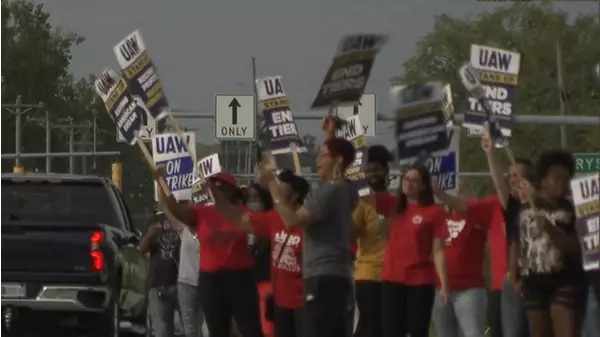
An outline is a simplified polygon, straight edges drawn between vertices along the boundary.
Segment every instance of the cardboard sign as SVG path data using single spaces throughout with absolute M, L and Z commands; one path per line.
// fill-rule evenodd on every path
M 372 68 L 375 58 L 380 51 L 389 39 L 389 36 L 378 34 L 354 34 L 343 37 L 339 43 L 331 65 L 324 79 L 317 95 L 310 108 L 315 109 L 343 105 L 350 105 L 359 104 L 366 87 Z
M 197 166 L 201 173 L 204 178 L 207 178 L 219 173 L 222 171 L 218 154 L 213 154 L 198 160 Z
M 115 72 L 106 68 L 95 82 L 95 90 L 102 100 L 107 111 L 111 119 L 116 123 L 118 131 L 122 134 L 127 143 L 131 145 L 136 143 L 140 129 L 144 123 L 144 119 L 148 118 L 148 112 L 140 101 L 134 98 L 129 91 L 127 82 Z
M 476 75 L 484 90 L 484 96 L 487 102 L 489 110 L 497 119 L 502 131 L 503 136 L 510 137 L 512 133 L 513 113 L 515 109 L 516 99 L 516 89 L 518 82 L 518 76 L 520 68 L 520 54 L 515 52 L 479 45 L 471 45 L 470 64 L 477 73 Z M 463 125 L 468 128 L 479 129 L 483 129 L 485 123 L 488 119 L 487 114 L 482 106 L 482 102 L 472 94 L 468 93 L 467 98 L 465 115 Z
M 194 182 L 193 184 L 191 200 L 194 204 L 205 205 L 212 205 L 213 203 L 211 199 L 209 194 L 204 190 L 202 184 L 203 180 L 199 178 L 197 178 Z
M 268 136 L 269 142 L 269 148 L 274 155 L 296 152 L 301 153 L 308 152 L 299 134 L 288 99 L 283 89 L 281 76 L 273 76 L 261 78 L 256 80 L 256 85 L 260 103 L 260 108 L 262 112 L 263 116 L 260 127 L 261 131 Z M 291 150 L 295 145 L 295 151 Z
M 596 270 L 600 269 L 600 173 L 576 178 L 571 181 L 571 185 L 572 195 L 577 217 L 576 224 L 576 228 L 582 252 L 583 266 L 585 270 Z
M 346 124 L 341 129 L 337 131 L 337 136 L 352 142 L 355 149 L 355 157 L 353 163 L 345 170 L 345 177 L 352 182 L 361 197 L 368 195 L 370 191 L 367 178 L 365 173 L 367 162 L 367 147 L 365 143 L 365 136 L 363 128 L 360 121 L 359 116 L 353 116 L 346 119 Z
M 132 95 L 139 96 L 146 105 L 151 113 L 153 118 L 158 121 L 168 116 L 169 110 L 168 103 L 162 86 L 158 77 L 158 74 L 147 50 L 145 44 L 139 31 L 136 30 L 112 48 L 123 73 L 123 75 L 128 82 Z
M 158 166 L 163 166 L 165 170 L 164 178 L 169 189 L 177 200 L 190 200 L 191 198 L 193 183 L 195 178 L 194 165 L 193 160 L 186 148 L 186 143 L 189 148 L 190 152 L 195 153 L 195 133 L 188 132 L 184 134 L 186 139 L 181 139 L 178 134 L 170 133 L 155 135 L 152 140 L 152 146 L 154 163 Z

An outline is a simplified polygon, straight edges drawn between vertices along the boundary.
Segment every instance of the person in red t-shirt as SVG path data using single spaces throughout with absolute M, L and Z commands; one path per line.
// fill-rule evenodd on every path
M 441 285 L 439 292 L 440 303 L 444 304 L 448 302 L 449 290 L 444 259 L 444 241 L 448 235 L 445 219 L 445 211 L 439 206 L 435 204 L 430 174 L 425 167 L 419 166 L 407 170 L 402 177 L 397 199 L 396 213 L 387 218 L 385 254 L 382 269 L 382 319 L 383 337 L 391 337 L 404 336 L 408 334 L 412 337 L 429 337 L 430 320 L 435 296 L 435 275 L 437 270 Z M 382 195 L 378 199 L 376 205 L 379 214 L 389 214 L 396 197 Z
M 233 316 L 242 335 L 246 337 L 263 337 L 260 321 L 258 296 L 252 268 L 253 264 L 247 245 L 247 234 L 242 231 L 219 214 L 214 206 L 194 205 L 179 205 L 172 195 L 167 197 L 162 189 L 158 189 L 158 196 L 160 204 L 175 218 L 188 227 L 194 228 L 200 245 L 199 283 L 198 287 L 200 300 L 211 337 L 231 337 L 231 317 Z M 234 204 L 240 204 L 240 195 L 235 176 L 222 172 L 210 177 L 209 181 L 215 184 L 227 199 Z M 165 169 L 159 166 L 156 170 L 156 178 L 161 180 Z
M 479 200 L 470 200 L 465 196 L 461 186 L 458 197 L 449 195 L 439 188 L 434 186 L 435 194 L 439 200 L 448 206 L 449 210 L 446 221 L 449 233 L 444 250 L 448 269 L 448 282 L 452 292 L 448 305 L 442 305 L 436 300 L 433 312 L 433 318 L 438 336 L 442 337 L 446 336 L 450 337 L 459 336 L 461 330 L 464 337 L 479 337 L 484 335 L 486 322 L 486 300 L 487 296 L 483 271 L 485 248 L 489 229 L 492 219 L 501 208 L 495 197 L 491 197 Z M 436 284 L 439 288 L 439 279 Z
M 226 217 L 243 231 L 262 237 L 271 239 L 271 256 L 272 260 L 271 277 L 273 281 L 274 297 L 274 310 L 272 315 L 275 326 L 275 337 L 299 337 L 301 330 L 301 309 L 303 305 L 303 298 L 302 294 L 303 284 L 301 266 L 302 236 L 302 230 L 298 228 L 287 230 L 278 213 L 273 210 L 262 212 L 244 212 L 226 200 L 220 192 L 214 191 L 216 207 L 220 214 Z M 301 207 L 310 189 L 309 182 L 288 170 L 278 173 L 279 187 L 282 198 L 297 208 Z

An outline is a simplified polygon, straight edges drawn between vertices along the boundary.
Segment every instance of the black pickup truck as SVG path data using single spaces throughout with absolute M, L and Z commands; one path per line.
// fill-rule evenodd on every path
M 148 265 L 147 259 L 137 248 L 141 235 L 134 227 L 127 207 L 120 193 L 109 180 L 101 177 L 57 174 L 2 174 L 1 269 L 1 298 L 3 331 L 20 335 L 27 332 L 17 332 L 50 324 L 84 329 L 87 336 L 118 337 L 120 330 L 137 325 L 143 327 L 146 321 L 146 298 L 145 284 Z

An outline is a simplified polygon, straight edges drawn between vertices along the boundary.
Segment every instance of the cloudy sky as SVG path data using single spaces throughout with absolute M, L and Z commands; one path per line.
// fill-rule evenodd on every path
M 214 94 L 219 93 L 252 93 L 251 57 L 256 57 L 258 76 L 282 75 L 285 89 L 291 100 L 295 114 L 306 113 L 331 60 L 336 44 L 342 35 L 357 32 L 389 33 L 391 39 L 378 58 L 366 91 L 377 93 L 378 110 L 385 114 L 389 109 L 388 99 L 389 79 L 400 72 L 402 63 L 415 53 L 415 43 L 432 29 L 433 15 L 445 13 L 458 17 L 493 10 L 495 5 L 469 0 L 239 0 L 102 0 L 46 0 L 41 2 L 50 13 L 53 24 L 78 33 L 86 38 L 85 42 L 74 51 L 72 70 L 77 76 L 98 73 L 106 66 L 118 67 L 111 47 L 136 28 L 140 30 L 158 68 L 171 105 L 174 110 L 208 112 L 214 111 Z M 192 120 L 186 119 L 184 123 L 191 128 L 201 129 L 196 138 L 205 143 L 215 142 L 212 119 Z M 575 15 L 599 10 L 597 2 L 561 2 L 557 7 Z M 319 134 L 318 122 L 305 121 L 298 124 L 301 133 Z M 387 134 L 390 126 L 382 122 L 378 127 L 379 133 Z

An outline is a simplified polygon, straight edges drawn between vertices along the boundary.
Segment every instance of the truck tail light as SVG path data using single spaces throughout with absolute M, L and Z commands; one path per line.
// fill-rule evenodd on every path
M 100 231 L 95 231 L 91 233 L 89 240 L 90 246 L 90 267 L 93 272 L 99 272 L 103 270 L 104 266 L 104 262 L 103 255 L 100 249 L 100 244 L 103 238 L 103 233 Z

